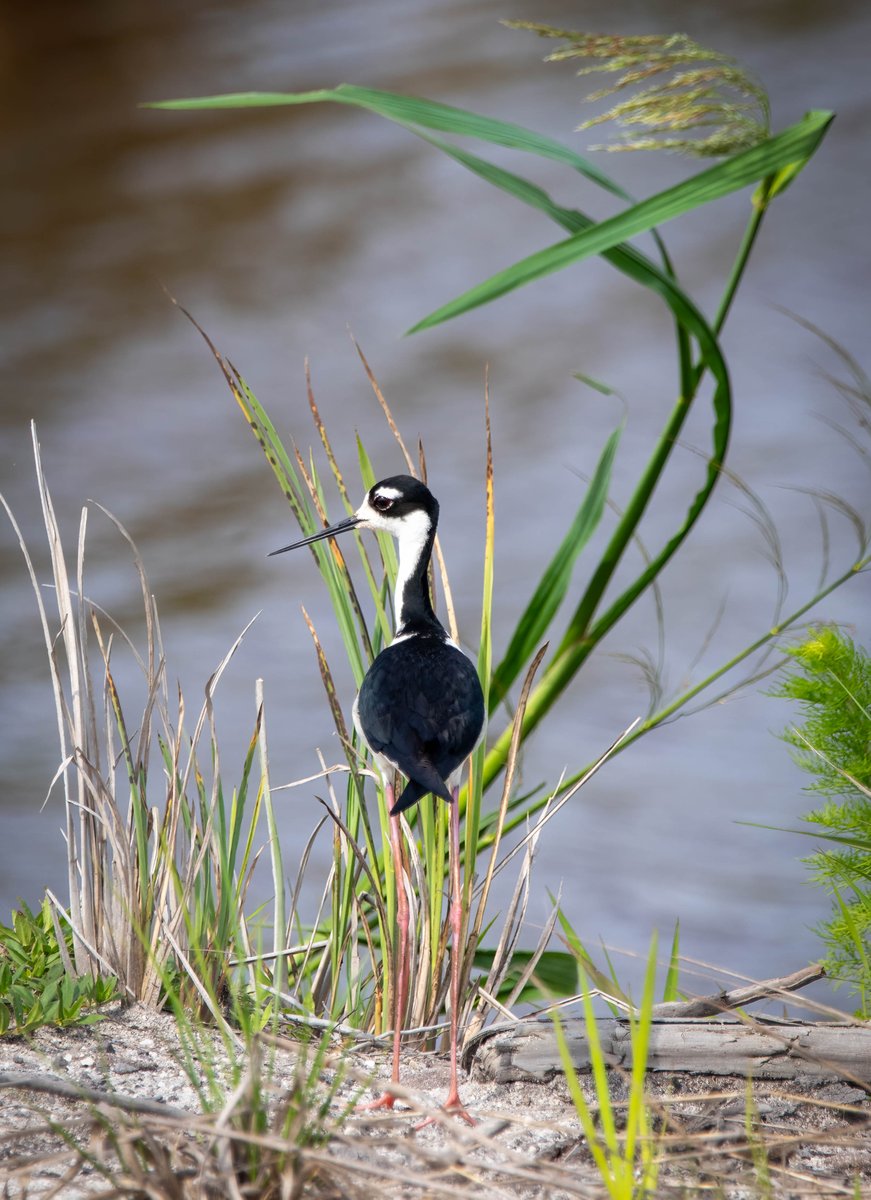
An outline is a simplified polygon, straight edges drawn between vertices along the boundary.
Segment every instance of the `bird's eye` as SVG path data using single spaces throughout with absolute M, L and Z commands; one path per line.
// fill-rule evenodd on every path
M 386 512 L 392 507 L 393 501 L 392 499 L 381 494 L 375 494 L 371 501 L 372 506 L 379 512 Z

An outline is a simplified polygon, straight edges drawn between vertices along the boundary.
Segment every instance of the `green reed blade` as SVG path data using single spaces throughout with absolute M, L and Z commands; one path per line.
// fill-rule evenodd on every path
M 520 287 L 588 257 L 600 254 L 626 240 L 698 207 L 773 175 L 785 168 L 803 166 L 817 148 L 835 114 L 826 111 L 814 111 L 782 133 L 753 148 L 705 170 L 686 180 L 642 201 L 586 230 L 521 260 L 439 308 L 415 324 L 408 332 L 418 332 L 444 322 Z
M 205 97 L 152 102 L 141 107 L 168 110 L 201 110 L 269 107 L 328 102 L 342 103 L 367 109 L 401 124 L 414 125 L 476 139 L 529 153 L 567 165 L 601 187 L 627 202 L 632 198 L 601 169 L 583 156 L 553 139 L 519 125 L 422 98 L 342 84 L 335 88 L 296 93 L 235 93 Z
M 680 956 L 680 922 L 678 917 L 675 923 L 669 955 L 666 976 L 663 987 L 662 1002 L 671 1002 L 680 999 L 679 982 Z
M 385 572 L 391 588 L 395 580 L 398 570 L 398 562 L 396 548 L 393 538 L 388 534 L 381 531 L 376 531 L 376 536 Z M 364 489 L 368 490 L 378 481 L 367 452 L 358 434 L 356 441 L 357 446 L 359 466 Z M 387 614 L 385 613 L 385 637 L 388 641 L 392 635 Z

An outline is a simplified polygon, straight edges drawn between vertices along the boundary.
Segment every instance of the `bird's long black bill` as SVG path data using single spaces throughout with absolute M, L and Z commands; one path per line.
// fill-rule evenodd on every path
M 360 518 L 355 515 L 325 528 L 310 536 L 272 552 L 268 556 L 274 556 L 339 534 L 352 529 L 360 524 Z

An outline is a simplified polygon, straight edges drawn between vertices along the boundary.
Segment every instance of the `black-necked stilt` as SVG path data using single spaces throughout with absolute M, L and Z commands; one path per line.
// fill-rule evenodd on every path
M 480 738 L 484 721 L 483 695 L 475 666 L 450 637 L 434 614 L 429 594 L 428 571 L 439 514 L 439 504 L 425 485 L 408 475 L 398 475 L 373 485 L 355 515 L 273 553 L 280 553 L 357 528 L 387 531 L 399 541 L 399 563 L 395 589 L 395 635 L 393 641 L 376 657 L 364 679 L 354 706 L 354 725 L 372 753 L 384 783 L 385 798 L 391 819 L 391 840 L 397 891 L 397 965 L 393 995 L 393 1082 L 399 1082 L 400 1032 L 408 995 L 409 977 L 408 939 L 409 911 L 404 885 L 399 815 L 430 792 L 450 804 L 451 960 L 451 1084 L 445 1107 L 471 1121 L 459 1097 L 457 1078 L 457 1032 L 462 925 L 457 775 Z M 407 779 L 406 786 L 394 804 L 393 778 L 396 771 Z M 394 1097 L 387 1092 L 372 1107 L 393 1107 Z

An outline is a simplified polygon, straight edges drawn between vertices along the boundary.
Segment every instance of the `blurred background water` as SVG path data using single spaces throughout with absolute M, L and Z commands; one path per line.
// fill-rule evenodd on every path
M 140 547 L 160 610 L 171 688 L 179 679 L 194 710 L 206 680 L 243 626 L 259 611 L 218 692 L 224 772 L 235 779 L 254 718 L 254 679 L 265 678 L 274 781 L 296 779 L 339 757 L 300 605 L 312 612 L 333 661 L 338 647 L 309 556 L 266 560 L 296 527 L 206 348 L 163 291 L 178 297 L 246 376 L 287 440 L 311 445 L 302 362 L 310 357 L 316 396 L 350 478 L 359 431 L 380 475 L 403 469 L 347 335 L 360 340 L 409 442 L 423 438 L 465 642 L 474 645 L 480 612 L 484 365 L 490 365 L 497 504 L 496 655 L 570 519 L 603 441 L 623 410 L 571 378 L 576 371 L 604 380 L 625 397 L 630 418 L 617 466 L 616 501 L 625 500 L 676 392 L 666 313 L 599 261 L 586 263 L 430 333 L 402 339 L 404 329 L 448 298 L 557 237 L 556 230 L 394 126 L 342 106 L 191 115 L 138 109 L 143 100 L 251 89 L 304 90 L 344 81 L 414 93 L 520 122 L 582 148 L 584 79 L 541 60 L 549 46 L 498 24 L 507 16 L 600 32 L 683 32 L 738 58 L 768 86 L 777 130 L 816 106 L 839 113 L 818 157 L 771 211 L 725 336 L 737 402 L 731 468 L 757 489 L 778 522 L 794 607 L 814 593 L 823 557 L 809 486 L 859 500 L 868 480 L 858 456 L 828 423 L 845 419 L 844 406 L 822 374 L 838 365 L 821 343 L 781 310 L 786 306 L 839 340 L 868 367 L 869 94 L 866 62 L 871 13 L 863 3 L 603 3 L 424 0 L 216 3 L 44 3 L 0 8 L 2 313 L 0 481 L 37 560 L 41 580 L 49 578 L 27 426 L 35 418 L 63 535 L 73 554 L 82 503 L 93 497 L 123 521 Z M 796 714 L 757 687 L 650 736 L 609 765 L 559 816 L 540 846 L 530 938 L 560 885 L 567 914 L 585 939 L 643 952 L 653 926 L 667 933 L 679 917 L 685 953 L 755 977 L 793 970 L 819 952 L 810 927 L 828 912 L 824 898 L 806 883 L 805 840 L 739 823 L 793 826 L 810 804 L 778 731 Z M 5 522 L 0 537 L 2 679 L 0 683 L 0 914 L 65 883 L 60 789 L 41 807 L 58 762 L 53 701 L 35 608 L 16 540 Z M 725 485 L 664 577 L 667 685 L 674 691 L 736 653 L 770 624 L 778 583 L 739 494 Z M 524 784 L 552 781 L 595 757 L 648 703 L 639 672 L 619 657 L 657 647 L 656 615 L 645 601 L 620 625 L 530 744 L 523 763 Z M 684 282 L 712 312 L 749 211 L 746 193 L 682 220 L 665 231 Z M 97 509 L 89 518 L 88 591 L 122 624 L 142 633 L 137 582 L 123 545 Z M 709 419 L 702 402 L 642 531 L 649 547 L 660 546 L 697 487 Z M 619 155 L 602 162 L 626 187 L 645 195 L 685 176 L 692 167 L 669 155 Z M 602 216 L 610 209 L 600 192 L 554 165 L 513 160 L 563 201 Z M 281 793 L 284 858 L 293 864 L 317 818 L 316 787 Z M 867 639 L 868 580 L 857 579 L 819 609 Z M 833 520 L 832 562 L 846 567 L 854 550 L 848 523 Z M 699 664 L 692 664 L 725 597 L 725 613 Z M 325 870 L 326 842 L 311 874 Z

